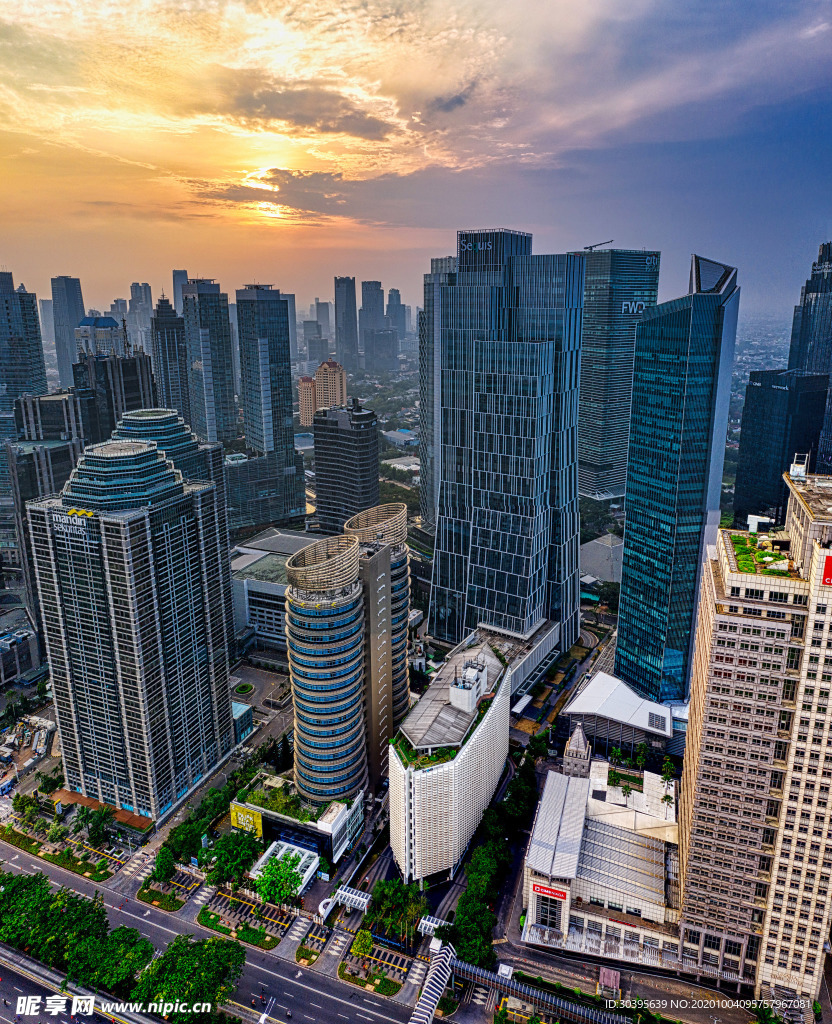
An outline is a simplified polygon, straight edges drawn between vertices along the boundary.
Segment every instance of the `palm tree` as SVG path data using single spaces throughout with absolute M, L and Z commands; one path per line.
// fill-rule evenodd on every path
M 674 803 L 674 797 L 670 794 L 666 794 L 662 797 L 662 801 L 666 806 L 666 819 L 669 807 Z
M 632 792 L 632 788 L 629 783 L 625 783 L 621 788 L 622 794 L 625 799 L 625 805 L 628 805 L 629 796 L 630 796 Z
M 609 757 L 611 764 L 616 765 L 620 762 L 622 755 L 622 750 L 618 747 L 613 747 L 610 752 Z

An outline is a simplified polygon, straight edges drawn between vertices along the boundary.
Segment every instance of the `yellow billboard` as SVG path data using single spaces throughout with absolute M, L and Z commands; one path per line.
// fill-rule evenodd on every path
M 230 807 L 230 819 L 233 827 L 255 834 L 258 838 L 262 838 L 263 834 L 262 816 L 260 813 L 235 803 L 232 803 Z

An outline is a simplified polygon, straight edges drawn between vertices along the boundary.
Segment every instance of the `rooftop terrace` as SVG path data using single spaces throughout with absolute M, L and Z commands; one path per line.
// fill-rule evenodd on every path
M 729 564 L 733 553 L 733 563 L 731 567 L 736 571 L 755 575 L 800 578 L 799 574 L 793 567 L 787 553 L 776 549 L 766 535 L 759 535 L 730 530 L 723 530 L 723 536 L 727 539 L 726 548 L 729 554 Z

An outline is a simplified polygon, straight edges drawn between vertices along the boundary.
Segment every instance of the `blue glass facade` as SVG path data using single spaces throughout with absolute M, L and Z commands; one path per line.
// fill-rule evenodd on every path
M 571 646 L 578 634 L 578 559 L 577 436 L 581 320 L 585 264 L 581 255 L 531 255 L 531 234 L 504 230 L 459 231 L 456 272 L 434 290 L 432 321 L 433 345 L 438 347 L 439 429 L 437 520 L 429 630 L 436 637 L 455 644 L 480 623 L 526 636 L 547 618 L 560 622 L 563 647 Z
M 585 253 L 586 268 L 581 353 L 580 403 L 578 442 L 580 494 L 601 500 L 623 497 L 625 489 L 636 324 L 657 303 L 660 253 L 640 250 L 593 250 Z
M 615 673 L 640 693 L 654 700 L 686 698 L 700 572 L 707 544 L 715 543 L 720 514 L 720 498 L 739 295 L 735 269 L 693 256 L 690 294 L 649 310 L 637 326 L 626 496 L 626 517 Z

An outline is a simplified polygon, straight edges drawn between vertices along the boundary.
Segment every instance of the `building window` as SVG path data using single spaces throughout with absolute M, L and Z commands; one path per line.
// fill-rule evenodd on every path
M 541 895 L 537 895 L 538 903 L 538 924 L 560 931 L 561 925 L 561 917 L 562 901 Z
M 649 711 L 648 716 L 648 724 L 651 729 L 661 730 L 662 732 L 666 731 L 666 718 L 663 716 Z

